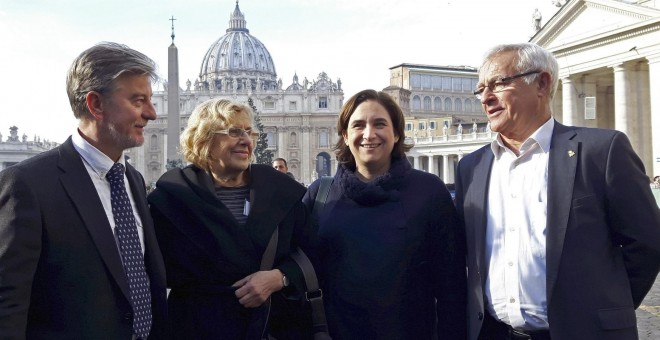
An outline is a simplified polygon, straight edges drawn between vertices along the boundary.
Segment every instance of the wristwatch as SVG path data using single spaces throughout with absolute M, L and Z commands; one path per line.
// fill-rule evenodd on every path
M 284 287 L 288 287 L 290 283 L 290 282 L 287 276 L 282 272 L 282 279 L 283 285 Z

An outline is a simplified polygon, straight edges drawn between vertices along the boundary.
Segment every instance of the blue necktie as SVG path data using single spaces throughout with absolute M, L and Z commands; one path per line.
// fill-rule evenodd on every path
M 133 313 L 133 331 L 140 339 L 147 339 L 152 323 L 151 302 L 149 279 L 145 269 L 144 260 L 140 241 L 137 230 L 137 224 L 129 198 L 126 191 L 124 179 L 124 166 L 120 163 L 115 163 L 105 177 L 110 181 L 112 211 L 115 223 L 115 229 L 119 243 L 119 247 L 125 272 L 127 276 Z

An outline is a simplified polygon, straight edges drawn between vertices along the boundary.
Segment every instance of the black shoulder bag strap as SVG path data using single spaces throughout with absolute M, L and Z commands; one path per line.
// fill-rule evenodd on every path
M 312 312 L 313 329 L 314 335 L 314 340 L 331 340 L 328 330 L 327 322 L 324 308 L 322 291 L 319 287 L 316 273 L 311 262 L 305 253 L 298 247 L 291 255 L 291 256 L 301 269 L 304 277 L 307 289 L 305 293 L 305 298 L 310 304 Z M 312 216 L 317 224 L 319 216 L 325 205 L 328 196 L 329 190 L 334 178 L 329 176 L 322 176 L 320 182 L 320 186 L 316 196 L 315 202 L 312 211 Z

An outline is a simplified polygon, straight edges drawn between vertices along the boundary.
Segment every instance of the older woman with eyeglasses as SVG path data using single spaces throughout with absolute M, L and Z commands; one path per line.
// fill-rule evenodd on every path
M 165 173 L 158 181 L 155 189 L 148 197 L 160 247 L 165 261 L 168 286 L 171 290 L 168 300 L 172 339 L 260 339 L 270 333 L 274 335 L 286 331 L 286 338 L 303 337 L 291 313 L 283 313 L 281 308 L 287 308 L 287 301 L 301 295 L 305 287 L 302 272 L 289 256 L 292 250 L 305 243 L 307 231 L 307 212 L 301 201 L 305 188 L 285 174 L 279 172 L 268 165 L 251 164 L 257 133 L 253 127 L 252 111 L 248 106 L 222 99 L 213 99 L 200 104 L 194 111 L 181 138 L 181 149 L 184 159 L 191 164 L 181 169 L 175 168 Z M 269 247 L 274 250 L 274 265 L 265 267 Z M 276 247 L 270 246 L 271 238 L 277 241 Z M 283 320 L 272 320 L 284 314 Z

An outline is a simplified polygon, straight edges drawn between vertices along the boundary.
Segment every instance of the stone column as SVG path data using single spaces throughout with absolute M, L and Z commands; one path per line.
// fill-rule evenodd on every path
M 420 156 L 416 155 L 414 156 L 413 157 L 414 161 L 413 164 L 413 168 L 419 170 L 420 170 Z
M 630 125 L 630 114 L 629 99 L 631 85 L 630 85 L 627 67 L 624 64 L 614 65 L 613 68 L 614 74 L 615 124 L 614 128 L 624 133 L 630 137 L 631 128 Z
M 651 56 L 647 56 L 649 72 L 648 71 L 649 81 L 649 93 L 655 95 L 650 95 L 650 103 L 651 125 L 655 127 L 660 127 L 660 96 L 656 95 L 660 92 L 660 54 L 656 54 Z M 647 173 L 652 172 L 653 176 L 660 175 L 660 132 L 657 128 L 652 135 L 652 168 L 646 169 Z
M 446 155 L 442 155 L 443 163 L 442 178 L 443 182 L 448 183 L 449 176 L 449 155 L 445 154 Z
M 640 61 L 636 63 L 634 70 L 635 78 L 635 84 L 633 93 L 633 99 L 636 104 L 636 110 L 635 117 L 637 117 L 636 127 L 637 133 L 637 140 L 638 154 L 642 160 L 646 169 L 647 175 L 652 176 L 653 163 L 652 142 L 652 127 L 650 105 L 650 98 L 651 94 L 649 90 L 649 69 L 647 61 Z
M 436 156 L 429 154 L 428 157 L 428 173 L 435 174 L 436 174 L 436 165 L 435 163 L 437 160 Z
M 562 83 L 562 119 L 561 123 L 568 126 L 575 126 L 577 121 L 576 102 L 577 97 L 576 92 L 573 81 L 570 77 L 566 77 L 561 79 Z

